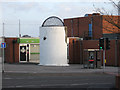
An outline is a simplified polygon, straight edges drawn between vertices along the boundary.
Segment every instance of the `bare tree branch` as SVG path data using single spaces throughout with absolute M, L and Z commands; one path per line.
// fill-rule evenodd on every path
M 96 8 L 94 4 L 93 6 L 97 12 L 98 12 L 103 15 L 105 15 L 103 19 L 104 20 L 112 26 L 111 29 L 108 25 L 108 27 L 104 27 L 103 26 L 104 30 L 111 32 L 117 32 L 117 30 L 119 34 L 120 32 L 120 16 L 113 16 L 112 12 L 110 16 L 110 13 L 103 8 L 99 9 L 101 8 Z M 118 8 L 120 11 L 120 6 L 116 4 L 113 0 L 108 0 L 111 1 L 112 5 L 114 5 L 118 11 Z M 113 27 L 114 27 L 114 28 L 113 29 Z M 109 29 L 108 30 L 108 28 L 109 28 Z

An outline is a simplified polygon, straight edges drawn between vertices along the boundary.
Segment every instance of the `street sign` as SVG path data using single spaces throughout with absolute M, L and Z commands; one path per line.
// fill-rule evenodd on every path
M 106 64 L 106 60 L 105 58 L 105 62 Z
M 1 48 L 6 48 L 6 43 L 4 42 L 1 43 Z

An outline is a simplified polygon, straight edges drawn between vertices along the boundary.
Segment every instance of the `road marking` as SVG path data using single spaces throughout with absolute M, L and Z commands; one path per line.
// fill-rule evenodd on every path
M 35 85 L 24 85 L 12 86 L 7 86 L 8 87 L 37 87 L 35 86 L 40 87 L 55 86 L 72 86 L 85 85 L 89 83 L 82 83 L 80 84 L 47 84 Z M 5 86 L 5 87 L 6 87 L 6 86 Z
M 104 85 L 108 84 L 112 84 L 113 83 L 84 83 L 78 84 L 74 83 L 76 84 L 47 84 L 35 85 L 24 85 L 12 86 L 4 86 L 7 88 L 12 87 L 10 88 L 15 87 L 46 87 L 53 86 L 51 87 L 60 86 L 75 86 L 88 85 L 89 84 L 89 85 L 93 84 L 94 85 L 98 84 L 99 85 L 104 84 Z
M 14 79 L 12 78 L 3 78 L 6 79 Z

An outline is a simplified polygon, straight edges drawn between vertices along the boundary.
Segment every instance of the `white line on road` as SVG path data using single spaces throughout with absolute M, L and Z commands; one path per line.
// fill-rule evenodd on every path
M 82 83 L 78 84 L 74 83 L 76 84 L 48 84 L 34 85 L 25 85 L 11 86 L 6 86 L 4 87 L 8 88 L 12 87 L 10 88 L 15 87 L 46 87 L 53 86 L 51 87 L 60 86 L 75 86 L 88 85 L 88 84 L 91 85 L 97 85 L 95 84 L 99 85 L 104 84 L 105 85 L 109 85 L 107 84 L 111 85 L 113 83 Z

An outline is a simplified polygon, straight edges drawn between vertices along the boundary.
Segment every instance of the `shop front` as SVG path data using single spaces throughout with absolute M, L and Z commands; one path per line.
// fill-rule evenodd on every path
M 32 37 L 28 38 L 23 37 L 21 38 L 5 38 L 6 45 L 5 52 L 5 62 L 10 63 L 25 63 L 30 62 L 35 63 L 39 63 L 39 57 L 40 53 L 39 49 L 40 51 L 39 46 L 40 48 L 39 43 L 39 38 L 30 38 Z
M 39 57 L 40 53 L 39 48 L 39 38 L 21 38 L 17 41 L 19 41 L 19 62 L 34 62 L 38 63 L 39 61 Z

